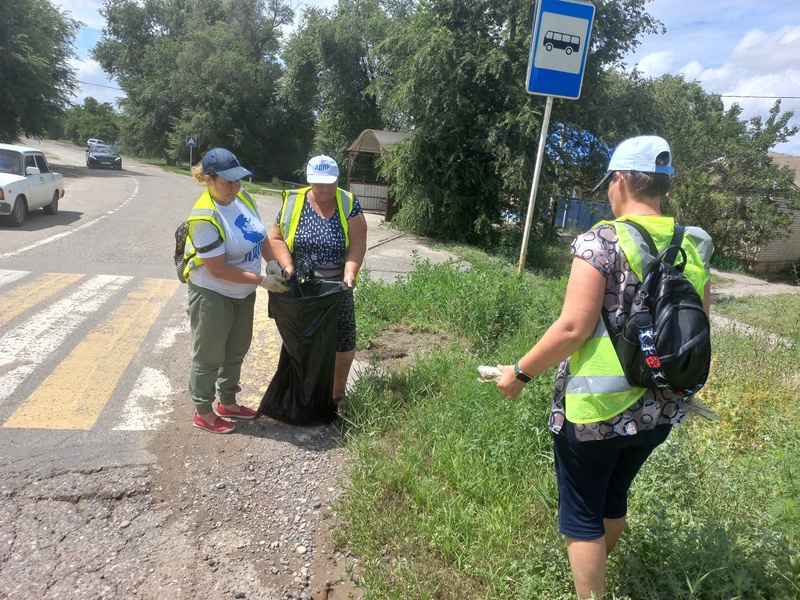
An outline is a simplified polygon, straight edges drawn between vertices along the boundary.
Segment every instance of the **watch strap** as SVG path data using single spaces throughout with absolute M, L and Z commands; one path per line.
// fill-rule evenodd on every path
M 532 377 L 520 370 L 518 363 L 514 365 L 514 371 L 516 378 L 524 383 L 527 383 L 531 381 Z

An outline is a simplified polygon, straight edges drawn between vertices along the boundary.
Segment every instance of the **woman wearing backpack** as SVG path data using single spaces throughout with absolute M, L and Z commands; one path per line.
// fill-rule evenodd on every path
M 603 597 L 607 556 L 617 543 L 626 523 L 628 489 L 651 452 L 667 438 L 673 425 L 686 419 L 684 398 L 666 391 L 629 387 L 608 334 L 616 334 L 622 324 L 620 318 L 627 313 L 641 276 L 642 256 L 627 227 L 603 221 L 576 239 L 571 248 L 574 257 L 561 314 L 533 348 L 514 365 L 497 365 L 503 375 L 496 386 L 507 399 L 518 398 L 528 380 L 559 364 L 548 427 L 552 434 L 559 496 L 558 507 L 559 530 L 565 537 L 575 587 L 580 598 Z M 640 136 L 623 141 L 613 152 L 606 174 L 594 189 L 606 188 L 615 219 L 635 221 L 650 233 L 659 252 L 671 242 L 675 220 L 661 214 L 661 201 L 671 188 L 673 170 L 668 142 L 657 136 Z M 700 228 L 686 227 L 681 245 L 688 258 L 684 274 L 701 296 L 705 313 L 709 313 L 711 238 Z M 601 316 L 607 310 L 610 333 Z
M 189 377 L 189 393 L 196 410 L 192 426 L 213 433 L 231 433 L 236 426 L 226 418 L 253 419 L 257 411 L 237 404 L 241 366 L 251 344 L 254 317 L 255 289 L 260 286 L 272 291 L 282 291 L 280 268 L 274 259 L 266 229 L 260 218 L 255 202 L 241 187 L 240 180 L 252 173 L 242 167 L 234 155 L 224 148 L 214 148 L 205 154 L 201 163 L 192 168 L 195 179 L 208 187 L 195 204 L 188 219 L 189 231 L 184 256 L 188 259 L 184 274 L 188 284 L 188 306 L 193 344 L 193 354 Z M 266 276 L 261 275 L 261 259 L 268 261 Z M 214 408 L 213 403 L 219 393 L 219 404 Z

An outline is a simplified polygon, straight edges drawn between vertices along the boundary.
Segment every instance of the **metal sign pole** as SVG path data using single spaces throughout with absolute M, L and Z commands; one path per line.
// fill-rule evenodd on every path
M 528 208 L 518 268 L 518 272 L 522 273 L 524 269 L 534 210 L 537 191 L 541 168 L 548 131 L 553 101 L 553 96 L 547 96 L 536 161 Z

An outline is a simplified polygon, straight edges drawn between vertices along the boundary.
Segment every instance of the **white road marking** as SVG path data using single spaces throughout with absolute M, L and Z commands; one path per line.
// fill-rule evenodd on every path
M 57 349 L 71 333 L 77 329 L 88 317 L 108 301 L 110 297 L 133 277 L 123 276 L 96 276 L 87 281 L 69 296 L 55 303 L 32 318 L 26 323 L 15 328 L 0 338 L 0 370 L 3 374 L 0 378 L 0 404 L 8 399 L 23 381 Z
M 22 271 L 0 270 L 0 287 L 14 282 L 30 274 L 30 272 Z
M 179 335 L 191 331 L 187 317 L 181 325 L 172 327 L 165 327 L 154 347 L 154 352 L 164 352 L 172 348 L 175 344 Z
M 168 378 L 162 371 L 149 367 L 145 367 L 136 382 L 124 406 L 121 417 L 117 425 L 112 428 L 116 430 L 138 431 L 155 430 L 166 421 L 167 417 L 174 409 L 174 403 L 169 400 L 174 391 Z

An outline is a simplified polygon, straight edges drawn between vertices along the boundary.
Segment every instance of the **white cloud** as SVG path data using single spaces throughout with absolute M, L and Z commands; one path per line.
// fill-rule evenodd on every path
M 664 74 L 672 71 L 672 65 L 675 54 L 673 51 L 662 51 L 649 54 L 641 59 L 637 65 L 638 70 L 648 77 L 659 77 Z
M 708 92 L 722 95 L 726 108 L 737 102 L 743 109 L 742 117 L 760 116 L 765 119 L 776 98 L 782 96 L 781 111 L 792 110 L 795 114 L 791 122 L 800 125 L 800 47 L 800 13 L 795 2 L 771 2 L 755 3 L 750 0 L 716 0 L 712 2 L 698 2 L 694 0 L 654 0 L 646 6 L 649 13 L 663 22 L 667 30 L 665 35 L 645 37 L 637 51 L 627 59 L 629 65 L 638 64 L 639 70 L 650 76 L 658 76 L 666 72 L 683 74 L 688 81 L 697 81 Z M 800 155 L 800 134 L 788 143 L 777 146 L 775 151 Z M 744 98 L 740 96 L 766 96 L 766 98 Z
M 75 69 L 76 75 L 76 79 L 81 82 L 79 92 L 72 98 L 75 104 L 83 104 L 84 98 L 91 97 L 101 103 L 110 103 L 116 107 L 116 101 L 123 93 L 117 87 L 116 82 L 110 80 L 103 71 L 98 63 L 92 60 L 73 60 L 70 65 Z
M 102 29 L 106 22 L 99 12 L 102 7 L 102 0 L 50 0 L 51 3 L 59 8 L 70 17 L 81 22 L 87 27 L 91 29 Z

